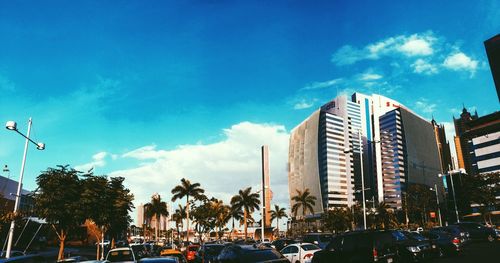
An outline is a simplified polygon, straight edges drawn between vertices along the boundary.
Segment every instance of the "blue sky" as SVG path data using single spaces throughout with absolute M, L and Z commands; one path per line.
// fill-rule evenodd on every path
M 399 101 L 426 118 L 433 116 L 451 130 L 452 114 L 456 116 L 464 103 L 482 115 L 498 110 L 499 105 L 482 42 L 500 32 L 500 3 L 495 1 L 318 1 L 313 4 L 305 1 L 1 1 L 0 6 L 0 120 L 17 120 L 21 129 L 26 130 L 26 120 L 32 115 L 35 139 L 47 142 L 47 150 L 41 153 L 31 149 L 28 156 L 25 183 L 27 188 L 34 189 L 36 175 L 49 166 L 68 164 L 81 168 L 94 166 L 97 172 L 125 176 L 138 201 L 144 203 L 155 190 L 169 199 L 170 188 L 183 176 L 199 182 L 220 198 L 227 198 L 246 185 L 259 185 L 259 144 L 270 144 L 275 201 L 287 206 L 286 161 L 288 132 L 319 106 L 338 95 L 356 90 L 367 93 L 379 93 Z M 6 130 L 0 133 L 0 163 L 10 165 L 13 177 L 17 178 L 22 154 L 22 138 Z

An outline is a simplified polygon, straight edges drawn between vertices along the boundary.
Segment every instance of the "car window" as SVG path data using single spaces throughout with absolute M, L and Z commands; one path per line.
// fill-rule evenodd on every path
M 113 251 L 109 252 L 108 256 L 107 256 L 106 260 L 112 262 L 130 261 L 134 261 L 133 256 L 130 250 L 124 250 L 122 251 Z
M 312 250 L 316 250 L 321 249 L 317 246 L 312 244 L 308 244 L 306 245 L 301 245 L 301 248 L 306 251 Z
M 290 254 L 291 252 L 290 253 L 291 248 L 290 250 L 291 247 L 286 247 L 282 249 L 281 252 L 283 254 Z
M 408 240 L 408 238 L 402 233 L 398 231 L 395 231 L 391 232 L 391 233 L 395 240 L 399 241 Z
M 320 242 L 328 242 L 332 239 L 332 235 L 320 235 L 319 238 Z
M 294 246 L 290 246 L 289 249 L 290 247 L 290 253 L 298 253 L 299 251 L 298 247 Z
M 251 250 L 247 252 L 249 253 L 244 253 L 241 258 L 243 262 L 259 262 L 270 261 L 278 259 L 283 258 L 283 257 L 280 253 L 275 250 L 271 249 L 264 249 L 262 250 Z M 298 247 L 294 247 L 296 248 L 298 253 Z

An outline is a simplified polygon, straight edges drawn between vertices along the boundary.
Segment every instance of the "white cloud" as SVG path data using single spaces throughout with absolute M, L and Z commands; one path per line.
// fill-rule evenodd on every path
M 314 105 L 314 102 L 308 102 L 304 100 L 302 100 L 298 102 L 294 105 L 293 109 L 294 108 L 296 110 L 300 110 L 310 108 Z
M 386 56 L 397 56 L 403 55 L 404 57 L 427 56 L 434 54 L 435 50 L 433 46 L 438 42 L 437 39 L 432 32 L 427 32 L 410 35 L 400 35 L 388 38 L 369 44 L 362 48 L 358 48 L 347 45 L 342 47 L 332 55 L 332 62 L 339 66 L 342 65 L 349 65 L 364 60 L 376 60 Z
M 478 65 L 478 61 L 471 58 L 462 52 L 458 52 L 451 54 L 444 60 L 443 65 L 446 68 L 456 71 L 462 71 L 460 70 L 469 71 L 472 75 L 474 74 L 476 70 Z
M 338 79 L 327 80 L 329 81 L 318 82 L 314 82 L 307 85 L 302 89 L 304 90 L 312 90 L 326 88 L 342 82 L 342 79 L 340 78 L 336 78 Z
M 360 76 L 360 80 L 365 81 L 371 81 L 378 80 L 382 78 L 383 78 L 383 76 L 378 74 L 370 73 L 365 73 Z
M 435 65 L 431 63 L 426 60 L 420 58 L 416 60 L 415 63 L 411 64 L 411 67 L 413 67 L 415 73 L 421 74 L 430 75 L 438 73 L 438 67 Z
M 415 106 L 416 110 L 427 114 L 432 113 L 436 110 L 437 104 L 433 103 L 429 103 L 429 102 L 427 99 L 421 98 L 415 102 Z
M 403 44 L 398 47 L 398 50 L 408 56 L 425 56 L 432 55 L 434 51 L 431 45 L 437 40 L 430 35 L 422 36 L 415 34 L 406 39 Z
M 221 141 L 210 144 L 183 145 L 173 149 L 161 149 L 157 146 L 145 146 L 123 154 L 121 157 L 145 161 L 136 167 L 112 172 L 110 176 L 122 176 L 126 178 L 125 182 L 135 196 L 135 204 L 149 201 L 151 194 L 155 192 L 160 193 L 168 201 L 171 197 L 171 189 L 180 182 L 180 178 L 186 178 L 193 182 L 199 182 L 208 195 L 222 199 L 227 203 L 238 190 L 246 187 L 259 185 L 261 180 L 261 153 L 260 146 L 269 144 L 270 159 L 271 187 L 274 193 L 273 203 L 282 203 L 288 204 L 288 190 L 286 165 L 287 161 L 289 135 L 284 126 L 271 124 L 261 124 L 246 122 L 242 122 L 223 130 L 225 138 Z
M 91 169 L 95 169 L 97 167 L 102 167 L 106 165 L 106 163 L 105 159 L 109 154 L 106 152 L 100 152 L 98 153 L 97 153 L 92 156 L 92 160 L 91 162 L 75 166 L 74 168 L 79 171 L 81 171 L 85 172 Z

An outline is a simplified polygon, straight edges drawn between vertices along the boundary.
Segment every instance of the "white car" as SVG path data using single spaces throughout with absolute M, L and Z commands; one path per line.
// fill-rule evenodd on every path
M 316 245 L 309 243 L 297 243 L 295 244 L 291 244 L 285 247 L 281 250 L 281 253 L 292 263 L 307 263 L 311 262 L 315 252 L 322 250 Z
M 109 251 L 106 257 L 106 261 L 109 262 L 137 262 L 137 261 L 134 254 L 132 249 L 128 247 L 123 247 L 121 248 L 116 248 Z

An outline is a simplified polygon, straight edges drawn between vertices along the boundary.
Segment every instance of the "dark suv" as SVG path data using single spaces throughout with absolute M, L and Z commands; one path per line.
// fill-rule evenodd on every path
M 471 240 L 485 240 L 491 242 L 493 242 L 496 238 L 496 233 L 494 229 L 489 227 L 484 226 L 478 223 L 472 222 L 462 222 L 458 223 L 453 224 L 457 226 L 458 226 L 468 232 Z
M 226 246 L 221 252 L 217 258 L 217 262 L 223 263 L 227 262 L 234 263 L 245 263 L 264 262 L 283 263 L 287 263 L 289 262 L 284 256 L 274 249 L 256 245 L 242 245 L 232 244 Z
M 308 233 L 303 236 L 303 242 L 307 243 L 311 243 L 316 245 L 323 249 L 328 245 L 334 235 L 327 233 Z
M 355 231 L 342 234 L 337 236 L 328 244 L 324 250 L 315 253 L 312 261 L 313 263 L 328 262 L 357 262 L 361 263 L 368 262 L 386 262 L 390 263 L 395 261 L 397 254 L 397 245 L 391 231 Z

